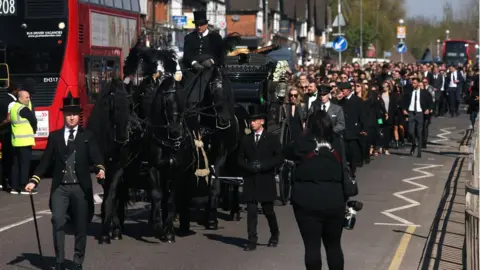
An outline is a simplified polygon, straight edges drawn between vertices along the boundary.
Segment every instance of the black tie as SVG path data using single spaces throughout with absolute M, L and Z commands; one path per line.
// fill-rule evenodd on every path
M 255 143 L 258 144 L 260 136 L 261 135 L 257 133 L 256 135 L 255 133 Z
M 69 153 L 73 151 L 74 147 L 74 131 L 75 131 L 74 129 L 70 129 L 69 131 L 69 135 L 67 144 L 67 148 Z
M 415 97 L 414 98 L 414 111 L 416 114 L 417 110 L 417 94 L 418 90 L 415 90 L 414 93 Z
M 326 111 L 326 105 L 325 104 L 322 106 L 322 110 L 325 111 Z

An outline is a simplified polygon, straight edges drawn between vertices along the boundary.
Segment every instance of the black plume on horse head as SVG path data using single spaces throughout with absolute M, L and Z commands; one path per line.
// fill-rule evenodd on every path
M 130 49 L 129 54 L 125 60 L 125 62 L 123 70 L 124 77 L 127 77 L 134 74 L 137 70 L 140 59 L 140 50 L 145 47 L 144 40 L 144 39 L 141 35 L 138 39 L 136 44 Z
M 176 59 L 177 61 L 177 56 L 175 50 L 168 48 L 162 48 L 158 49 L 150 48 L 146 48 L 141 52 L 141 56 L 143 60 L 143 72 L 145 76 L 151 75 L 157 72 L 157 68 L 159 63 L 163 66 L 163 68 L 166 72 L 175 73 L 177 64 Z

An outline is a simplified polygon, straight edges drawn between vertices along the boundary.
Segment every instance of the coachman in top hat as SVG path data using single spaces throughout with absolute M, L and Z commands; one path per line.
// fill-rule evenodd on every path
M 208 21 L 205 11 L 194 11 L 194 22 L 196 30 L 186 35 L 184 40 L 185 44 L 183 59 L 184 64 L 187 68 L 191 68 L 198 74 L 191 76 L 194 82 L 186 83 L 191 85 L 191 89 L 186 89 L 188 96 L 188 100 L 193 103 L 202 102 L 205 97 L 205 93 L 209 85 L 218 85 L 211 88 L 213 98 L 213 102 L 217 110 L 217 127 L 223 129 L 229 127 L 231 111 L 230 102 L 233 98 L 230 87 L 225 75 L 221 73 L 219 67 L 223 66 L 227 48 L 223 39 L 219 34 L 208 29 Z
M 96 169 L 96 177 L 102 180 L 105 176 L 105 169 L 101 155 L 92 133 L 87 130 L 83 130 L 79 125 L 81 109 L 78 98 L 73 98 L 70 94 L 63 102 L 63 108 L 65 127 L 50 133 L 46 149 L 29 183 L 26 187 L 26 191 L 30 191 L 39 184 L 41 178 L 53 164 L 53 174 L 50 198 L 50 207 L 52 214 L 53 237 L 56 256 L 56 269 L 65 269 L 64 258 L 65 227 L 68 217 L 74 222 L 75 230 L 75 238 L 74 269 L 82 269 L 85 252 L 87 236 L 87 225 L 92 219 L 94 212 L 94 207 L 92 181 L 90 173 L 90 166 L 94 165 Z

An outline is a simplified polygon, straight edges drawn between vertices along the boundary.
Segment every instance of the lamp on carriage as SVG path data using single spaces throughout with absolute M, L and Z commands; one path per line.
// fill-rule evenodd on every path
M 447 29 L 445 32 L 446 36 L 446 40 L 449 40 L 449 35 L 450 31 Z

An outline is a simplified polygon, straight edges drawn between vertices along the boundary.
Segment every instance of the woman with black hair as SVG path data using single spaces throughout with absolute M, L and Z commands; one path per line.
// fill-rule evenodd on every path
M 305 135 L 295 142 L 284 149 L 284 153 L 286 158 L 297 162 L 291 200 L 295 216 L 305 247 L 305 264 L 307 270 L 321 269 L 321 242 L 323 241 L 326 251 L 329 269 L 344 270 L 344 261 L 341 240 L 345 211 L 345 200 L 342 185 L 342 167 L 340 154 L 335 150 L 340 148 L 332 144 L 333 132 L 332 122 L 328 114 L 322 110 L 318 110 L 310 117 Z

